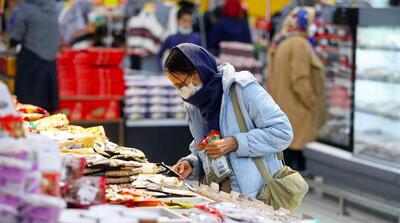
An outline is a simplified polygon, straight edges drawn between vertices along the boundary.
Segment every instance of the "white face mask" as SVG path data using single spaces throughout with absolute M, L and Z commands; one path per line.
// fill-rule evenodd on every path
M 202 83 L 196 86 L 193 83 L 191 79 L 190 85 L 179 88 L 179 92 L 182 98 L 184 99 L 188 99 L 198 92 L 203 86 Z
M 192 33 L 192 28 L 184 28 L 183 26 L 179 25 L 178 28 L 178 33 L 183 35 L 187 35 L 191 33 Z

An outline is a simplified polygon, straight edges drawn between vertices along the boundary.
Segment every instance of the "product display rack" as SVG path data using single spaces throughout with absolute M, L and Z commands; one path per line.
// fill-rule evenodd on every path
M 335 97 L 328 93 L 329 109 L 328 125 L 336 118 L 332 113 L 349 116 L 348 129 L 343 132 L 349 140 L 341 140 L 335 137 L 323 128 L 320 132 L 328 135 L 320 134 L 319 142 L 308 145 L 305 154 L 307 158 L 307 167 L 311 174 L 319 175 L 324 179 L 324 183 L 349 191 L 356 191 L 359 195 L 387 202 L 394 202 L 398 206 L 399 197 L 398 192 L 400 185 L 400 174 L 398 170 L 400 158 L 400 137 L 399 133 L 400 125 L 398 112 L 400 108 L 400 87 L 399 83 L 400 69 L 399 61 L 400 57 L 399 47 L 400 43 L 400 9 L 393 8 L 387 9 L 359 8 L 324 8 L 321 14 L 326 23 L 321 23 L 320 27 L 328 30 L 332 27 L 346 27 L 351 37 L 350 45 L 341 45 L 332 41 L 323 42 L 324 38 L 331 39 L 341 32 L 334 32 L 334 35 L 329 35 L 323 32 L 317 47 L 317 52 L 328 58 L 328 64 L 324 60 L 327 71 L 327 85 L 329 90 L 331 81 L 342 87 L 348 86 L 349 91 L 348 96 L 344 97 L 349 99 L 349 108 L 345 110 L 331 107 Z M 337 63 L 335 59 L 339 57 L 331 54 L 347 52 L 348 57 Z M 335 46 L 340 50 L 333 50 L 329 47 L 324 47 L 325 42 Z M 346 77 L 347 82 L 341 81 Z
M 374 10 L 360 10 L 360 18 L 359 25 L 357 28 L 358 44 L 356 52 L 357 73 L 355 83 L 355 90 L 354 143 L 354 153 L 358 156 L 388 165 L 400 167 L 400 134 L 398 130 L 400 129 L 400 117 L 399 113 L 400 105 L 400 66 L 398 62 L 400 59 L 400 18 L 398 10 L 382 9 Z M 394 19 L 397 13 L 398 18 Z M 378 20 L 373 18 L 383 18 Z

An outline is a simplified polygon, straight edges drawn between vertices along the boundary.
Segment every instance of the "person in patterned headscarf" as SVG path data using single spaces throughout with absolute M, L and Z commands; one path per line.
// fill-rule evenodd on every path
M 294 139 L 288 149 L 284 151 L 286 163 L 294 169 L 301 171 L 305 170 L 305 160 L 303 154 L 304 144 L 314 141 L 317 135 L 319 128 L 324 124 L 326 116 L 325 81 L 324 67 L 319 59 L 315 54 L 308 38 L 308 30 L 315 16 L 315 12 L 314 8 L 299 7 L 292 10 L 284 21 L 282 30 L 274 37 L 269 50 L 269 59 L 267 79 L 267 88 L 271 95 L 284 112 L 287 114 L 293 127 L 294 135 Z

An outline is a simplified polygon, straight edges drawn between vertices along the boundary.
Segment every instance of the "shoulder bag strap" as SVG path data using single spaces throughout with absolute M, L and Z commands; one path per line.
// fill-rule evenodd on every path
M 248 130 L 242 111 L 241 111 L 236 90 L 236 85 L 232 84 L 230 91 L 231 91 L 232 102 L 236 118 L 239 126 L 240 132 L 248 132 Z M 269 183 L 268 182 L 273 180 L 273 179 L 270 173 L 264 163 L 263 158 L 264 157 L 254 157 L 256 158 L 252 158 L 256 165 L 265 183 Z

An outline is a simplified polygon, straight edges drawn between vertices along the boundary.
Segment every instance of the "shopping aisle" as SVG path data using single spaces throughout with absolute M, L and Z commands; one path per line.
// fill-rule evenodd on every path
M 297 215 L 303 215 L 301 214 L 309 215 L 315 218 L 320 220 L 321 223 L 383 223 L 395 223 L 396 221 L 392 221 L 381 218 L 367 212 L 358 210 L 353 208 L 347 208 L 348 212 L 351 213 L 349 216 L 338 216 L 338 205 L 337 201 L 319 197 L 319 196 L 309 193 L 305 198 L 302 204 L 297 211 Z

